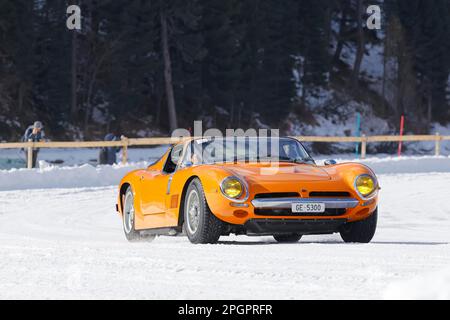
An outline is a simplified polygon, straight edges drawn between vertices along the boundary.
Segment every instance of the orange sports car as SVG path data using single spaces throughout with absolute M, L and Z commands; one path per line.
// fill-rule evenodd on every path
M 173 235 L 186 234 L 192 243 L 216 243 L 221 236 L 233 234 L 240 235 L 271 235 L 279 242 L 297 242 L 303 235 L 340 233 L 345 242 L 369 243 L 376 232 L 379 185 L 374 172 L 366 166 L 358 163 L 337 164 L 331 160 L 320 166 L 311 158 L 301 143 L 293 138 L 276 138 L 228 137 L 216 138 L 192 139 L 172 146 L 157 162 L 144 169 L 131 172 L 124 177 L 120 183 L 117 210 L 122 217 L 125 236 L 130 241 L 154 239 L 158 235 Z

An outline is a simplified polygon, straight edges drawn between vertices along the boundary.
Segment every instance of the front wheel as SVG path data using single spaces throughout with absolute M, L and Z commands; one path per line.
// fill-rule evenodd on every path
M 184 226 L 185 232 L 191 243 L 198 244 L 216 243 L 220 238 L 223 228 L 223 224 L 209 209 L 201 183 L 199 179 L 194 179 L 189 185 L 186 194 L 184 204 Z
M 364 220 L 345 224 L 341 229 L 340 232 L 342 239 L 347 243 L 369 243 L 373 238 L 375 234 L 377 225 L 378 213 L 378 207 L 372 215 L 368 218 Z
M 155 239 L 155 235 L 142 235 L 139 231 L 135 230 L 135 216 L 134 199 L 134 195 L 130 186 L 126 191 L 124 204 L 123 209 L 123 227 L 125 235 L 128 241 L 132 242 L 143 241 L 147 241 L 149 242 Z

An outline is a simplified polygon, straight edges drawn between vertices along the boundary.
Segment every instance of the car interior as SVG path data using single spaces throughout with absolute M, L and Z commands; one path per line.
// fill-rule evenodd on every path
M 183 145 L 176 145 L 178 146 L 173 147 L 168 157 L 164 167 L 163 170 L 164 173 L 169 174 L 174 173 L 176 170 L 178 163 L 179 162 L 183 152 Z

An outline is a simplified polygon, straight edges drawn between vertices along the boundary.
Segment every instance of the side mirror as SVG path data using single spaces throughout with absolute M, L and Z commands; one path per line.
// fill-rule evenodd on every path
M 337 161 L 335 160 L 325 160 L 324 163 L 325 166 L 336 165 L 337 163 Z

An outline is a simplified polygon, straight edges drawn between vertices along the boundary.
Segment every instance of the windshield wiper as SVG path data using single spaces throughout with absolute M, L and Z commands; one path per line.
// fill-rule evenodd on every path
M 235 158 L 225 160 L 224 163 L 248 162 L 254 161 L 259 162 L 263 161 L 276 162 L 290 162 L 300 164 L 308 164 L 313 163 L 314 165 L 315 161 L 311 158 L 310 157 L 306 158 L 300 158 L 278 157 L 259 157 L 259 156 L 255 158 L 245 157 L 233 157 Z
M 279 157 L 279 161 L 282 162 L 291 162 L 299 164 L 304 164 L 315 163 L 313 159 L 309 157 L 307 158 L 295 158 L 295 159 L 287 157 Z
M 314 159 L 310 157 L 306 157 L 306 158 L 301 159 L 305 162 L 310 163 L 311 163 L 315 164 L 315 160 Z
M 227 163 L 229 163 L 244 162 L 242 161 L 246 162 L 250 161 L 250 158 L 246 157 L 239 157 L 235 156 L 234 158 L 225 160 L 224 162 Z

